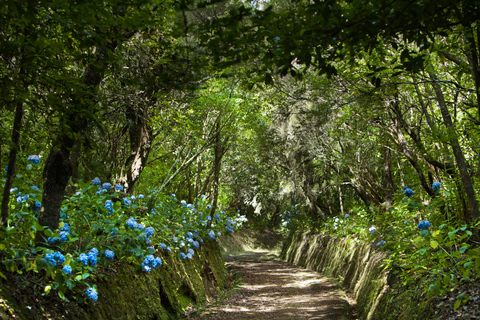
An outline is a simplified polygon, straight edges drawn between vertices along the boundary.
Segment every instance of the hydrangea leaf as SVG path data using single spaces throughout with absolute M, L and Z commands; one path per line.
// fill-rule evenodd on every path
M 147 251 L 151 254 L 155 253 L 155 249 L 153 247 L 149 247 L 148 246 Z
M 434 240 L 431 240 L 430 242 L 430 246 L 434 249 L 436 249 L 438 246 L 438 242 Z
M 54 233 L 49 229 L 45 229 L 44 232 L 47 237 L 53 237 L 54 235 Z
M 422 230 L 420 234 L 422 237 L 426 237 L 429 233 L 429 231 L 427 230 Z
M 45 294 L 49 295 L 48 294 L 50 293 L 51 289 L 51 285 L 46 285 L 48 286 L 45 286 L 44 290 Z
M 65 301 L 69 301 L 66 297 L 63 292 L 59 290 L 58 292 L 58 296 L 63 300 Z

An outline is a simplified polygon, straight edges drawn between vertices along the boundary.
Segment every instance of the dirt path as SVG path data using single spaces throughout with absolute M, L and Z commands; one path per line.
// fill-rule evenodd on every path
M 245 252 L 234 255 L 226 256 L 225 260 L 240 277 L 241 286 L 226 298 L 216 304 L 212 305 L 205 309 L 191 314 L 187 319 L 277 319 L 281 320 L 290 319 L 310 319 L 347 320 L 355 319 L 352 315 L 352 309 L 345 294 L 335 285 L 318 273 L 297 267 L 282 261 L 276 260 L 274 255 L 266 251 L 263 252 Z

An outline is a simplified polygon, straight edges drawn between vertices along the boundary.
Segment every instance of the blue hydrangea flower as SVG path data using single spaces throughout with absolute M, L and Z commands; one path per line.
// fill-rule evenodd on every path
M 40 163 L 40 157 L 37 155 L 29 155 L 28 157 L 28 161 L 34 164 L 36 164 Z
M 208 221 L 211 221 L 212 219 L 210 215 L 208 215 L 207 218 Z
M 138 197 L 139 199 L 143 199 L 144 197 L 143 193 L 142 195 L 141 193 Z
M 191 259 L 193 258 L 193 255 L 189 252 L 188 254 L 187 252 L 186 258 Z
M 70 265 L 65 265 L 62 269 L 66 274 L 70 274 L 72 271 L 72 269 Z
M 192 232 L 187 232 L 186 234 L 187 238 L 192 238 L 193 236 Z
M 192 245 L 195 249 L 199 248 L 199 246 L 200 246 L 198 241 L 194 241 L 193 240 Z
M 145 233 L 147 237 L 149 237 L 153 236 L 153 235 L 155 231 L 156 230 L 152 227 L 148 227 L 145 229 Z
M 372 234 L 374 234 L 377 230 L 375 229 L 377 228 L 373 226 L 369 228 L 369 232 Z
M 61 231 L 70 232 L 70 228 L 68 224 L 69 223 L 64 223 L 63 227 L 59 230 Z
M 220 216 L 217 212 L 217 214 L 215 214 L 214 219 L 218 222 L 220 220 Z
M 207 209 L 211 209 L 211 205 L 207 205 Z
M 96 302 L 98 299 L 98 294 L 96 290 L 94 289 L 96 288 L 88 288 L 86 291 L 87 297 L 93 301 Z
M 404 195 L 408 197 L 412 196 L 414 195 L 414 191 L 412 189 L 408 188 L 407 188 L 405 189 L 404 190 Z
M 432 188 L 434 192 L 438 192 L 440 190 L 441 184 L 440 182 L 437 181 L 433 182 L 432 187 Z
M 11 188 L 10 191 L 12 193 L 18 191 L 18 188 L 14 187 L 15 188 Z
M 212 229 L 208 234 L 209 238 L 211 239 L 215 239 L 215 233 Z
M 39 201 L 35 201 L 34 207 L 38 209 L 41 208 L 41 203 Z
M 348 218 L 349 216 L 349 214 L 345 214 L 345 218 Z
M 105 203 L 105 207 L 107 210 L 108 214 L 112 214 L 114 212 L 113 205 L 113 201 L 111 200 L 107 200 Z
M 420 222 L 417 227 L 420 230 L 427 230 L 431 225 L 429 221 L 425 220 L 426 221 L 420 221 Z
M 99 185 L 101 184 L 101 180 L 97 177 L 96 177 L 92 180 L 92 184 L 95 185 Z
M 130 227 L 133 231 L 136 227 L 137 229 L 138 224 L 137 223 L 133 217 L 132 217 L 127 220 L 126 225 Z
M 177 196 L 174 194 L 170 195 L 174 198 Z
M 116 192 L 117 191 L 121 191 L 120 192 L 124 191 L 124 187 L 121 185 L 117 184 L 115 187 Z
M 189 254 L 190 253 L 193 257 L 194 253 L 194 250 L 190 248 L 187 250 Z
M 158 257 L 156 258 L 152 255 L 148 255 L 144 260 L 141 265 L 143 270 L 147 272 L 151 271 L 151 270 L 156 268 L 162 265 L 162 262 L 160 258 Z
M 53 256 L 57 263 L 59 264 L 63 264 L 65 262 L 65 258 L 62 253 L 61 253 L 57 251 L 58 252 L 55 252 Z
M 36 191 L 40 191 L 40 189 L 36 186 L 31 186 L 31 190 L 32 189 Z
M 95 254 L 89 253 L 88 256 L 88 262 L 90 265 L 91 266 L 96 266 L 97 262 L 97 255 Z
M 385 245 L 387 243 L 383 240 L 382 240 L 376 244 L 376 247 L 377 249 Z
M 181 260 L 185 260 L 186 258 L 186 257 L 185 253 L 181 252 L 179 255 L 179 256 Z
M 65 231 L 60 231 L 60 236 L 58 240 L 63 243 L 64 242 L 68 242 L 69 240 L 68 238 L 69 232 Z
M 103 183 L 102 186 L 103 189 L 107 189 L 107 190 L 112 188 L 112 185 L 110 183 L 106 182 L 107 183 Z
M 46 254 L 45 257 L 45 259 L 53 264 L 53 266 L 56 266 L 57 263 L 55 257 L 54 259 L 54 255 L 49 253 L 50 254 Z
M 82 266 L 87 266 L 88 264 L 88 257 L 85 253 L 81 253 L 79 257 L 79 261 L 82 262 Z
M 132 202 L 130 199 L 126 198 L 124 198 L 123 201 L 124 205 L 129 206 L 133 203 Z
M 110 250 L 106 250 L 105 252 L 105 256 L 107 260 L 113 260 L 115 255 L 115 253 L 114 252 Z
M 160 242 L 159 247 L 163 249 L 167 249 L 167 248 L 166 244 L 162 243 L 161 244 Z
M 145 229 L 145 226 L 142 224 L 138 224 L 137 227 L 138 229 L 143 230 Z
M 92 248 L 89 252 L 89 254 L 97 255 L 99 251 L 98 250 L 98 249 L 94 247 L 95 248 Z

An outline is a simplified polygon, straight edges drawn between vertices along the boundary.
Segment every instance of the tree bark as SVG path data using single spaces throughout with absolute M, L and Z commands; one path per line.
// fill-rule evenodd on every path
M 2 199 L 1 214 L 1 222 L 5 229 L 8 225 L 8 217 L 9 213 L 8 206 L 10 195 L 10 190 L 12 186 L 15 173 L 16 160 L 18 152 L 18 148 L 20 139 L 20 132 L 22 124 L 22 120 L 24 112 L 23 109 L 23 101 L 18 101 L 16 107 L 15 115 L 12 134 L 11 148 L 9 156 L 7 175 Z
M 125 115 L 129 125 L 128 129 L 130 141 L 130 154 L 125 163 L 126 178 L 125 187 L 129 194 L 133 193 L 135 184 L 138 180 L 147 162 L 153 142 L 153 130 L 147 121 L 146 112 L 138 108 L 134 108 L 127 105 Z
M 440 109 L 444 123 L 447 129 L 450 142 L 461 178 L 462 184 L 467 197 L 467 201 L 469 209 L 465 222 L 474 222 L 478 220 L 479 216 L 479 209 L 472 180 L 468 172 L 467 164 L 459 143 L 451 116 L 447 106 L 440 86 L 438 83 L 438 79 L 435 73 L 434 67 L 430 64 L 427 68 L 430 77 L 433 81 L 432 83 Z

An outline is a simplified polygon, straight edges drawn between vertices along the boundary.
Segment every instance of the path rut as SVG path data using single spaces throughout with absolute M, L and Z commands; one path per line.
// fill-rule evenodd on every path
M 267 251 L 259 252 L 245 252 L 226 256 L 225 260 L 240 277 L 242 285 L 226 298 L 200 311 L 192 313 L 188 319 L 236 319 L 240 320 L 255 319 L 277 319 L 282 320 L 295 319 L 349 320 L 354 319 L 353 310 L 345 293 L 328 279 L 316 272 L 304 269 L 276 259 L 275 255 Z

